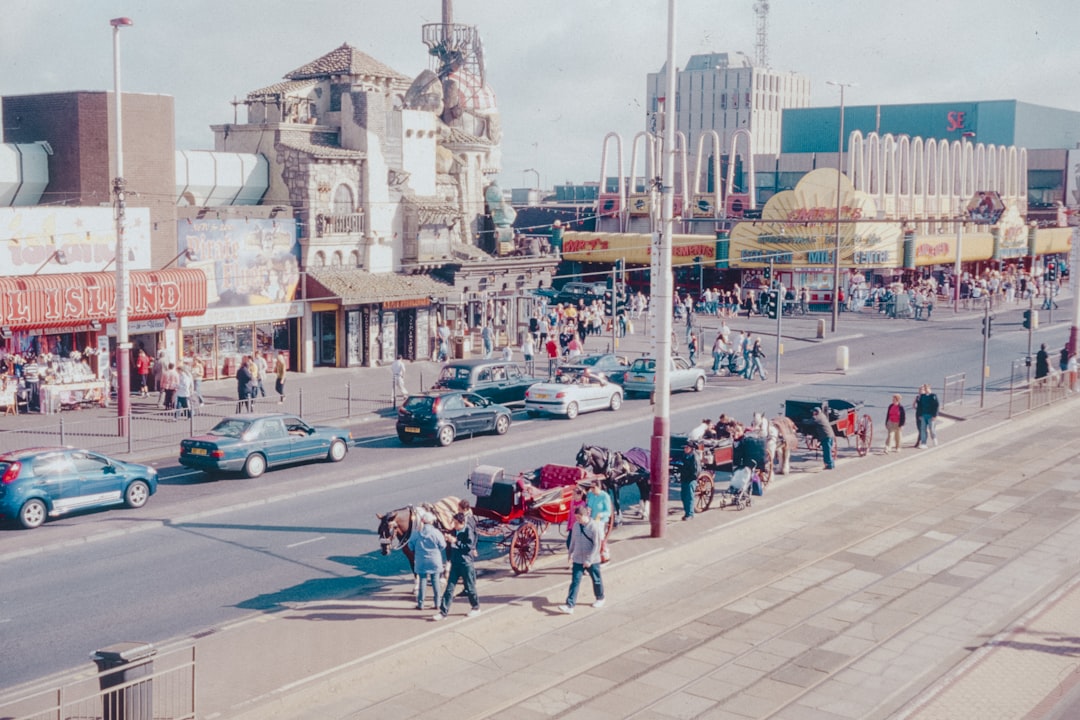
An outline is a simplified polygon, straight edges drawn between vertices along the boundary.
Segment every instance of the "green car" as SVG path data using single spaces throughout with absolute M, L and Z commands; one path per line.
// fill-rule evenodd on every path
M 208 473 L 241 472 L 251 478 L 260 476 L 269 468 L 290 464 L 319 460 L 338 462 L 345 457 L 352 438 L 350 431 L 337 427 L 309 425 L 297 416 L 285 414 L 245 414 L 224 418 L 207 433 L 181 441 L 179 461 L 181 465 Z

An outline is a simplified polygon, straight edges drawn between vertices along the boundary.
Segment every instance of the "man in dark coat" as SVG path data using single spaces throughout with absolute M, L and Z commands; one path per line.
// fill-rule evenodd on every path
M 830 421 L 824 411 L 820 408 L 815 407 L 812 412 L 812 421 L 815 434 L 821 445 L 824 463 L 824 469 L 829 470 L 834 469 L 833 449 L 835 440 L 835 434 Z
M 236 373 L 238 400 L 236 410 L 237 413 L 248 412 L 252 411 L 251 400 L 251 387 L 253 383 L 253 377 L 249 367 L 250 358 L 245 357 L 242 361 Z
M 684 454 L 680 466 L 681 499 L 684 511 L 683 521 L 694 518 L 694 501 L 696 493 L 697 479 L 702 471 L 702 444 L 695 445 L 687 444 L 684 448 Z
M 466 616 L 471 617 L 478 615 L 480 611 L 476 587 L 476 572 L 473 557 L 473 553 L 477 540 L 475 524 L 469 520 L 463 511 L 454 515 L 450 535 L 448 535 L 448 552 L 450 563 L 450 569 L 446 587 L 443 593 L 439 607 L 439 612 L 432 616 L 432 620 L 441 620 L 448 615 L 458 579 L 463 579 L 464 593 L 471 606 Z
M 1045 343 L 1043 343 L 1036 355 L 1035 368 L 1035 378 L 1038 379 L 1045 377 L 1049 374 L 1049 357 Z

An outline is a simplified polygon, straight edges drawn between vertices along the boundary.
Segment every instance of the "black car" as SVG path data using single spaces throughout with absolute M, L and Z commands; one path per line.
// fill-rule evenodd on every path
M 449 362 L 442 369 L 431 389 L 456 390 L 478 394 L 492 402 L 501 404 L 524 403 L 526 390 L 540 379 L 531 376 L 525 371 L 524 364 L 516 362 L 492 359 L 470 359 Z
M 575 377 L 588 368 L 592 374 L 602 374 L 611 382 L 621 383 L 625 372 L 629 367 L 629 363 L 626 357 L 610 353 L 604 353 L 575 358 L 573 363 L 562 365 L 556 370 L 556 381 L 564 375 Z
M 491 432 L 502 436 L 508 431 L 511 424 L 511 411 L 503 405 L 496 404 L 477 394 L 458 391 L 430 391 L 409 396 L 399 409 L 396 427 L 398 437 L 403 444 L 411 444 L 416 438 L 434 440 L 441 446 L 450 445 L 457 436 Z
M 602 299 L 606 290 L 605 284 L 601 283 L 567 282 L 554 297 L 554 302 L 566 305 L 578 305 L 582 300 L 587 305 L 596 300 Z

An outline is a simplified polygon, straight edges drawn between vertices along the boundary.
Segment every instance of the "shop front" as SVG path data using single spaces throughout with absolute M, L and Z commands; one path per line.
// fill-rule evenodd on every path
M 406 275 L 394 273 L 375 274 L 359 269 L 329 268 L 312 268 L 306 273 L 305 294 L 311 314 L 311 338 L 314 365 L 330 367 L 374 366 L 391 362 L 399 356 L 412 360 L 431 358 L 439 324 L 442 319 L 439 310 L 452 287 L 425 275 Z
M 0 277 L 0 345 L 2 349 L 4 374 L 13 377 L 29 409 L 49 412 L 90 403 L 106 404 L 115 376 L 115 273 L 88 273 Z M 164 348 L 169 342 L 168 328 L 176 328 L 179 318 L 198 315 L 205 311 L 206 285 L 203 273 L 182 269 L 130 272 L 129 311 L 129 337 L 134 347 Z
M 185 359 L 198 359 L 204 366 L 204 378 L 209 380 L 233 377 L 243 358 L 258 351 L 264 354 L 270 363 L 277 353 L 284 354 L 289 370 L 297 370 L 299 329 L 303 312 L 303 302 L 290 302 L 230 308 L 209 308 L 203 315 L 184 320 L 182 334 L 182 354 Z

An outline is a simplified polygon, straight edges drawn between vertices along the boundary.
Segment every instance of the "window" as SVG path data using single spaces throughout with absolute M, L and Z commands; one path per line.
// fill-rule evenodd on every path
M 81 475 L 101 475 L 109 464 L 107 460 L 100 456 L 84 452 L 77 452 L 72 454 L 72 458 L 76 471 Z

